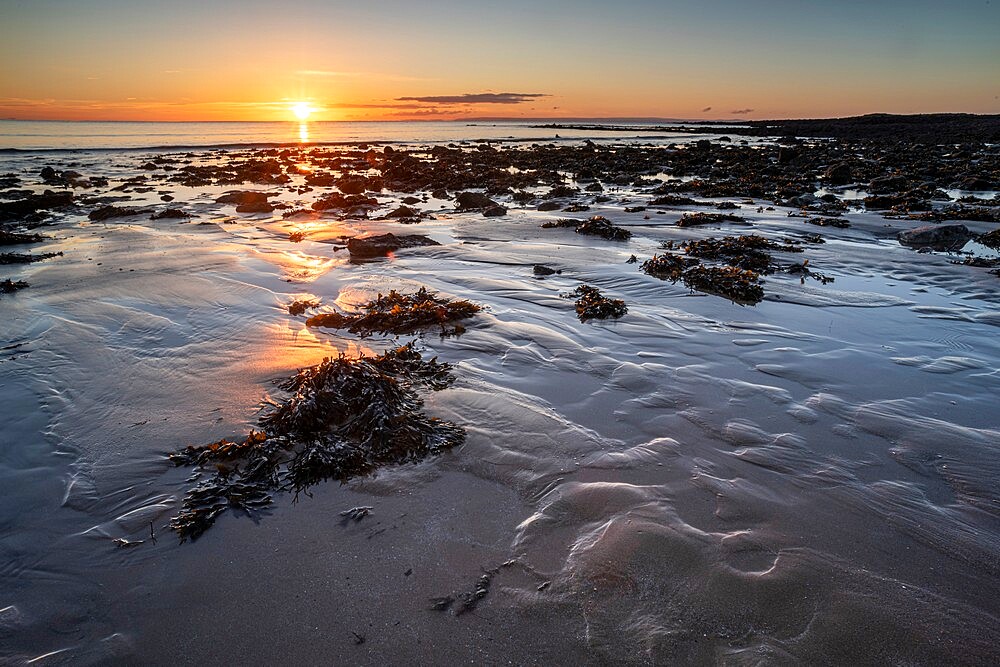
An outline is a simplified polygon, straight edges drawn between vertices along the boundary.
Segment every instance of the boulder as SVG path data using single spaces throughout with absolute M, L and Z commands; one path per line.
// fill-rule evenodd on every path
M 834 185 L 845 185 L 850 183 L 852 179 L 852 170 L 848 163 L 843 162 L 829 166 L 824 172 L 823 179 L 827 182 Z
M 868 191 L 873 194 L 877 194 L 901 192 L 906 190 L 908 185 L 908 180 L 905 176 L 898 175 L 894 176 L 887 176 L 874 179 L 868 184 Z
M 423 235 L 406 235 L 398 236 L 391 233 L 361 238 L 356 237 L 348 240 L 347 247 L 352 259 L 367 259 L 386 256 L 390 253 L 402 248 L 440 245 L 439 243 Z
M 928 225 L 900 232 L 897 237 L 900 244 L 916 248 L 929 248 L 941 250 L 950 250 L 960 248 L 974 236 L 965 225 L 957 224 L 943 224 L 941 225 Z
M 473 192 L 461 192 L 456 196 L 457 206 L 457 210 L 461 211 L 494 209 L 499 206 L 497 203 L 484 194 Z
M 958 184 L 958 189 L 969 191 L 974 191 L 979 192 L 992 190 L 993 188 L 990 182 L 982 178 L 976 177 L 967 177 Z
M 238 206 L 248 206 L 266 204 L 268 203 L 268 198 L 275 195 L 267 193 L 250 191 L 230 191 L 217 198 L 215 203 L 226 204 L 234 204 Z
M 0 203 L 0 220 L 5 220 L 27 215 L 34 213 L 39 210 L 45 210 L 69 205 L 73 203 L 73 194 L 67 191 L 55 192 L 47 190 L 42 194 L 32 194 L 22 199 Z
M 507 210 L 504 206 L 496 205 L 483 211 L 483 217 L 498 217 L 503 216 L 507 214 Z

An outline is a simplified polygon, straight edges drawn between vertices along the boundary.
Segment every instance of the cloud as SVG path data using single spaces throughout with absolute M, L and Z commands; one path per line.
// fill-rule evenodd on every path
M 740 109 L 731 111 L 730 113 L 736 115 L 744 115 L 752 113 L 755 110 L 751 108 L 746 108 L 744 109 Z
M 537 98 L 546 97 L 550 95 L 537 93 L 515 93 L 505 92 L 503 93 L 469 93 L 458 95 L 436 96 L 412 96 L 396 98 L 398 102 L 418 102 L 426 104 L 441 104 L 445 105 L 464 104 L 518 104 L 532 101 Z
M 702 112 L 703 113 L 708 112 L 712 110 L 712 108 L 711 106 L 707 106 L 701 110 Z

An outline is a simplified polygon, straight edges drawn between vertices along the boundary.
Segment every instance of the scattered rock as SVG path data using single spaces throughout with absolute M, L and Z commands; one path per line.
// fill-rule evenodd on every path
M 356 237 L 348 240 L 347 246 L 352 259 L 364 259 L 382 257 L 402 248 L 406 248 L 426 246 L 436 246 L 441 244 L 426 236 L 420 235 L 406 235 L 398 236 L 391 233 L 366 237 Z
M 965 225 L 957 224 L 946 224 L 944 225 L 928 225 L 900 232 L 897 237 L 900 244 L 915 248 L 926 247 L 941 250 L 948 250 L 959 249 L 974 236 Z

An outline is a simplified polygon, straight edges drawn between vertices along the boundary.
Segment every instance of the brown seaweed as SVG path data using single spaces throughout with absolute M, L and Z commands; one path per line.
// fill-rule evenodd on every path
M 272 501 L 272 491 L 307 492 L 308 487 L 329 479 L 345 480 L 369 473 L 382 466 L 414 461 L 463 443 L 466 432 L 458 425 L 425 415 L 418 386 L 437 392 L 453 383 L 450 365 L 424 359 L 411 343 L 379 356 L 351 359 L 341 356 L 304 369 L 280 385 L 290 396 L 260 420 L 262 431 L 252 430 L 242 442 L 222 440 L 207 445 L 187 447 L 169 456 L 175 464 L 216 470 L 216 474 L 187 491 L 181 511 L 169 524 L 184 539 L 197 539 L 227 509 L 240 510 L 256 520 Z
M 306 326 L 345 329 L 358 335 L 365 336 L 375 333 L 409 333 L 425 327 L 440 326 L 443 333 L 453 333 L 446 325 L 472 316 L 481 310 L 480 306 L 465 300 L 452 300 L 440 297 L 422 287 L 416 293 L 408 294 L 392 291 L 387 295 L 379 294 L 377 298 L 364 306 L 361 313 L 352 315 L 337 313 L 328 313 L 310 317 L 306 322 Z
M 628 312 L 625 302 L 619 299 L 609 299 L 603 296 L 597 288 L 587 285 L 582 285 L 566 296 L 570 298 L 577 297 L 575 306 L 577 315 L 581 322 L 585 322 L 590 319 L 606 319 L 610 318 L 617 319 L 622 317 Z
M 18 233 L 0 229 L 0 246 L 36 243 L 47 240 L 47 237 L 36 233 Z
M 542 223 L 542 228 L 574 228 L 578 234 L 598 236 L 606 239 L 617 241 L 626 241 L 631 238 L 632 234 L 629 230 L 614 225 L 606 218 L 602 216 L 593 216 L 586 221 L 567 219 L 563 219 L 552 222 Z
M 0 293 L 8 294 L 29 287 L 28 283 L 24 281 L 13 281 L 10 279 L 5 279 L 0 282 Z
M 703 212 L 697 212 L 682 216 L 677 222 L 677 227 L 690 227 L 711 224 L 719 224 L 727 222 L 742 223 L 747 221 L 742 217 L 730 214 L 709 213 Z
M 765 295 L 760 283 L 759 273 L 731 266 L 715 267 L 708 267 L 701 265 L 688 269 L 682 276 L 683 281 L 689 288 L 725 297 L 736 303 L 747 305 L 753 305 L 760 302 Z

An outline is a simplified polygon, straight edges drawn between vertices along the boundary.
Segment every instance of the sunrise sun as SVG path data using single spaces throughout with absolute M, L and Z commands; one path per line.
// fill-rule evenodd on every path
M 314 112 L 314 108 L 310 106 L 307 102 L 299 102 L 292 104 L 291 109 L 292 112 L 299 121 L 304 121 L 308 119 L 310 115 Z

